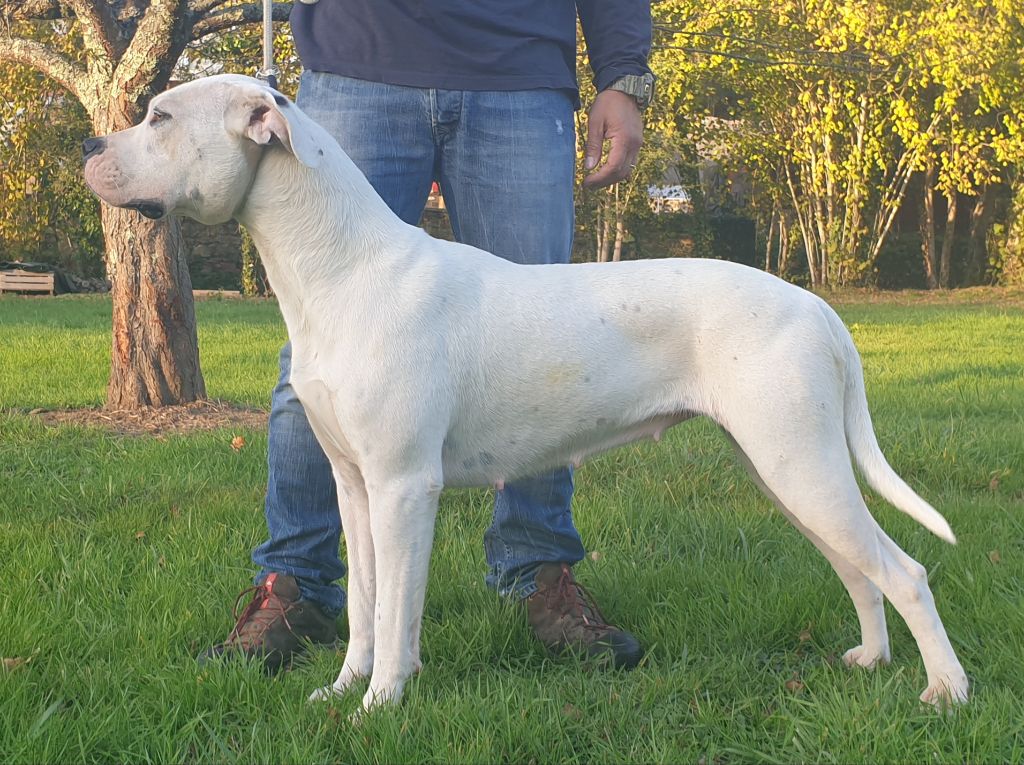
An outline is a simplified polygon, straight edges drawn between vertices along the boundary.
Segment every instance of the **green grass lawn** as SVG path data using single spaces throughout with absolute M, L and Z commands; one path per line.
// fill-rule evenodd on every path
M 335 678 L 342 655 L 326 650 L 275 680 L 239 663 L 201 670 L 192 656 L 227 633 L 233 599 L 253 575 L 248 553 L 264 536 L 265 433 L 243 432 L 247 445 L 235 452 L 230 430 L 136 439 L 74 426 L 45 427 L 28 409 L 100 405 L 109 357 L 109 302 L 102 298 L 1 298 L 0 314 L 0 656 L 29 662 L 0 671 L 0 762 L 648 762 L 687 763 L 788 762 L 1024 762 L 1024 308 L 995 294 L 976 301 L 907 305 L 852 298 L 839 307 L 863 354 L 869 396 L 880 441 L 894 467 L 949 519 L 961 543 L 948 546 L 869 493 L 871 511 L 900 545 L 927 567 L 940 614 L 973 684 L 973 700 L 950 716 L 938 714 L 915 700 L 926 684 L 921 660 L 903 621 L 889 608 L 894 663 L 875 672 L 847 671 L 836 658 L 859 640 L 854 608 L 825 560 L 759 495 L 738 467 L 723 436 L 703 420 L 678 427 L 661 443 L 627 447 L 593 461 L 578 472 L 575 518 L 592 555 L 577 570 L 613 620 L 642 637 L 650 653 L 632 673 L 595 673 L 569 660 L 548 658 L 532 640 L 516 607 L 499 602 L 483 585 L 482 534 L 490 519 L 489 491 L 448 492 L 443 496 L 423 629 L 424 673 L 409 684 L 403 704 L 350 724 L 360 693 L 327 706 L 307 704 L 307 693 Z M 284 330 L 273 302 L 208 301 L 198 304 L 202 363 L 211 397 L 265 407 Z

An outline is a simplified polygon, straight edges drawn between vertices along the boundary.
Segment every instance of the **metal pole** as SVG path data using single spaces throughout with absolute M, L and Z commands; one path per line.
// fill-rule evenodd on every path
M 277 89 L 277 76 L 279 72 L 274 61 L 274 51 L 273 46 L 274 42 L 273 21 L 273 0 L 263 0 L 263 67 L 257 73 L 257 77 L 265 80 L 271 88 Z

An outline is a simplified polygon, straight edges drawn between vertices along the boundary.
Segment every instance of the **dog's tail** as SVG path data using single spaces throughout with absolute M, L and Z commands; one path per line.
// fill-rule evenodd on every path
M 869 485 L 885 499 L 939 537 L 952 544 L 956 544 L 956 538 L 950 526 L 943 516 L 913 490 L 891 467 L 880 449 L 872 424 L 867 402 L 862 365 L 859 354 L 848 331 L 837 316 L 831 310 L 833 326 L 838 335 L 839 347 L 845 349 L 845 382 L 844 415 L 847 444 L 855 462 Z

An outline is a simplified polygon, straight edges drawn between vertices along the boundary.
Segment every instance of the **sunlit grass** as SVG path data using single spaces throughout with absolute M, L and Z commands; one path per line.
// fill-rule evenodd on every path
M 1024 635 L 1024 309 L 999 305 L 842 304 L 839 308 L 861 350 L 878 438 L 894 466 L 951 521 L 961 543 L 951 548 L 869 493 L 876 518 L 908 552 L 927 566 L 939 610 L 975 688 L 971 704 L 946 717 L 915 702 L 927 682 L 906 625 L 889 609 L 895 663 L 874 673 L 846 671 L 835 658 L 858 640 L 857 620 L 843 588 L 822 557 L 755 492 L 717 429 L 702 421 L 675 428 L 661 445 L 641 444 L 610 453 L 578 471 L 575 518 L 592 555 L 577 571 L 613 619 L 642 637 L 650 654 L 634 673 L 599 673 L 543 656 L 515 607 L 498 601 L 483 585 L 482 535 L 491 517 L 488 491 L 456 491 L 443 496 L 425 615 L 422 676 L 410 684 L 404 705 L 350 725 L 358 694 L 330 706 L 309 706 L 305 695 L 337 674 L 341 658 L 328 650 L 275 680 L 240 664 L 200 670 L 192 656 L 227 633 L 234 596 L 250 579 L 249 552 L 264 536 L 265 433 L 243 432 L 248 445 L 236 452 L 226 431 L 154 439 L 119 437 L 94 429 L 44 427 L 29 409 L 100 405 L 109 361 L 109 302 L 102 298 L 2 298 L 0 313 L 0 653 L 28 662 L 0 673 L 0 760 L 7 762 L 312 762 L 1016 762 L 1024 759 L 1024 680 L 1019 672 Z M 284 333 L 273 302 L 206 301 L 198 304 L 203 368 L 211 397 L 265 407 Z

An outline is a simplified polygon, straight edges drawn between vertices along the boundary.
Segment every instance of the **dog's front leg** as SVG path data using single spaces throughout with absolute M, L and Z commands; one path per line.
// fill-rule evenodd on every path
M 356 466 L 338 463 L 333 466 L 348 562 L 348 606 L 349 640 L 342 669 L 333 685 L 317 689 L 310 697 L 311 701 L 321 700 L 345 693 L 354 682 L 370 675 L 373 667 L 374 651 L 374 631 L 373 616 L 376 597 L 376 576 L 374 550 L 369 519 L 368 497 L 362 476 Z
M 370 524 L 376 563 L 376 599 L 374 620 L 375 640 L 373 669 L 369 688 L 363 699 L 363 707 L 368 710 L 377 705 L 398 702 L 406 680 L 420 669 L 419 636 L 434 529 L 441 484 L 438 471 L 421 471 L 403 476 L 390 476 L 379 482 L 369 482 Z

